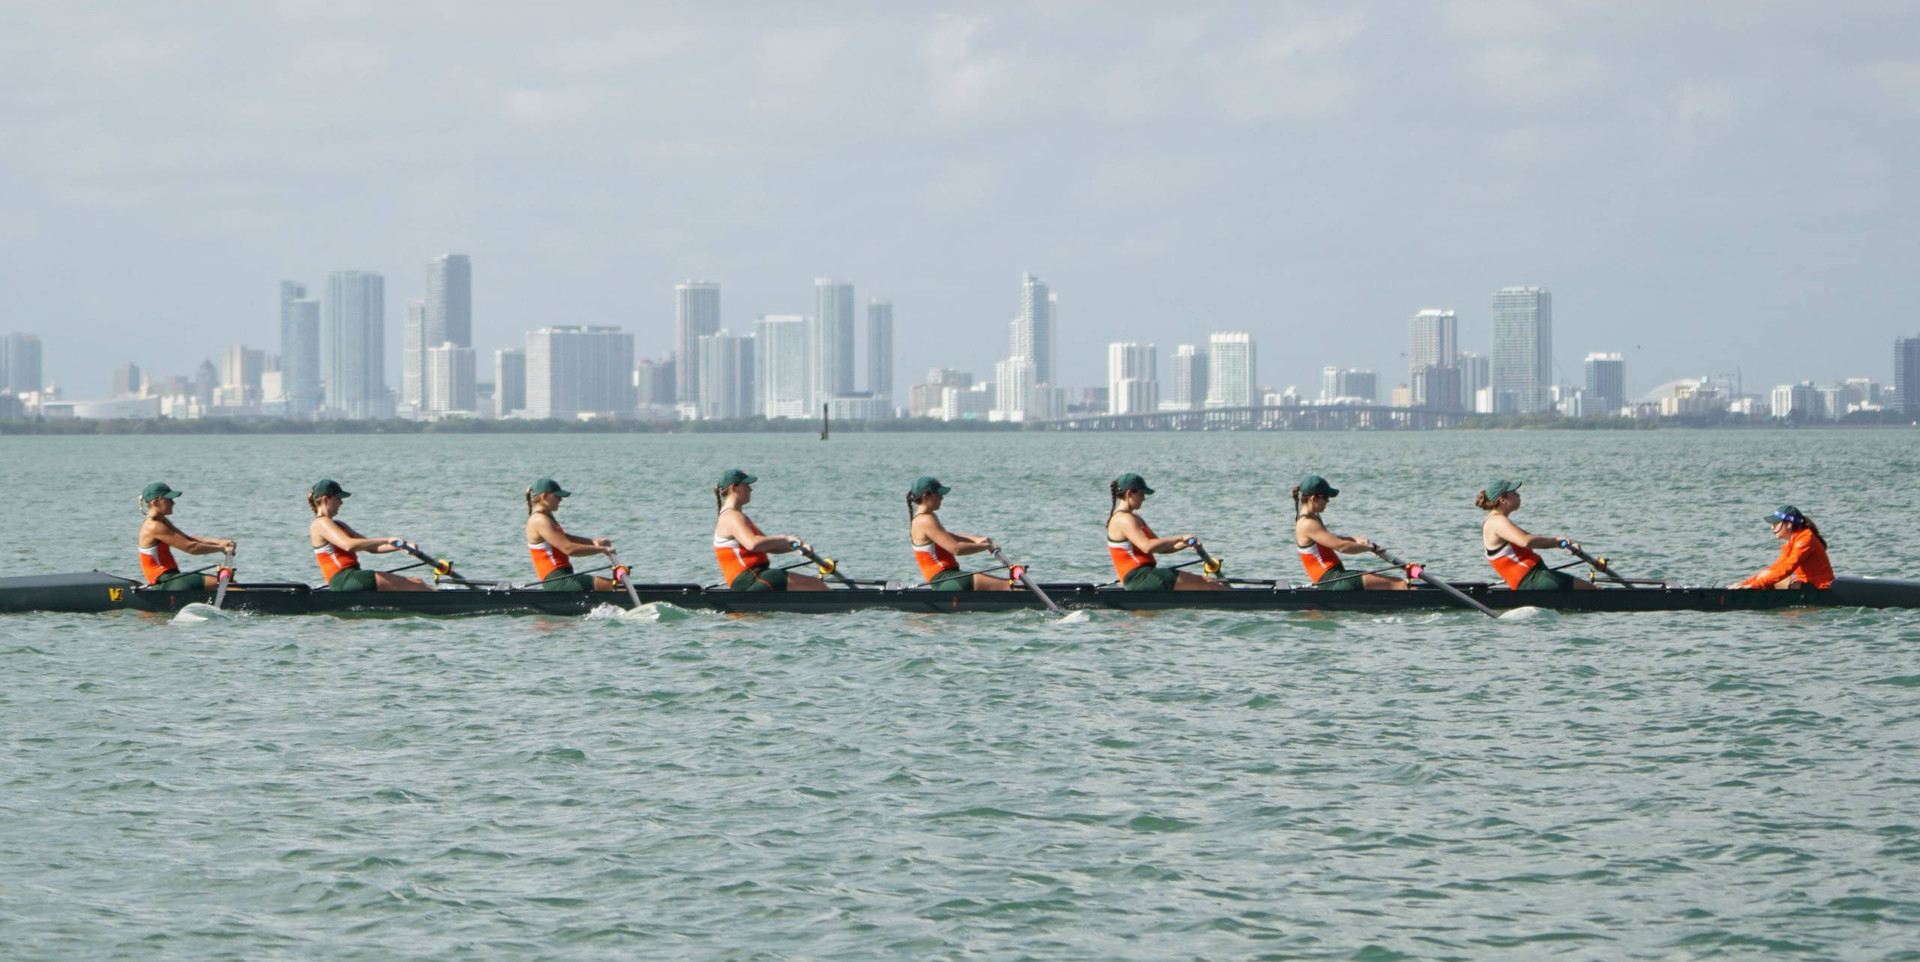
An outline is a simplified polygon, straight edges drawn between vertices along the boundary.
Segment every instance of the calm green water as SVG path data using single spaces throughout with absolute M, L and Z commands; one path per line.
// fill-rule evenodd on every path
M 0 617 L 0 956 L 9 959 L 696 959 L 1761 958 L 1920 959 L 1920 613 L 1837 610 L 1736 615 L 1564 615 L 1491 623 L 1474 616 L 1158 615 L 895 615 L 423 620 L 233 619 L 191 625 L 143 615 Z M 1790 500 L 1819 520 L 1842 572 L 1911 576 L 1920 557 L 1920 435 L 1888 432 L 1002 436 L 381 438 L 0 438 L 5 574 L 100 568 L 132 573 L 137 488 L 158 477 L 188 492 L 176 517 L 189 532 L 239 538 L 245 577 L 315 578 L 303 534 L 305 485 L 330 474 L 356 493 L 345 516 L 368 534 L 412 537 L 475 575 L 527 579 L 520 489 L 547 473 L 577 492 L 561 515 L 576 532 L 616 537 L 644 580 L 712 580 L 710 483 L 732 464 L 759 473 L 755 519 L 811 539 L 858 576 L 911 576 L 902 493 L 914 476 L 933 472 L 956 487 L 943 514 L 954 529 L 995 534 L 1046 579 L 1104 579 L 1105 479 L 1138 469 L 1160 490 L 1145 513 L 1162 532 L 1198 531 L 1236 574 L 1297 577 L 1284 494 L 1300 473 L 1320 471 L 1345 490 L 1328 521 L 1451 574 L 1483 579 L 1471 493 L 1497 473 L 1527 478 L 1523 524 L 1583 538 L 1629 573 L 1721 584 L 1764 566 L 1776 549 L 1757 515 Z

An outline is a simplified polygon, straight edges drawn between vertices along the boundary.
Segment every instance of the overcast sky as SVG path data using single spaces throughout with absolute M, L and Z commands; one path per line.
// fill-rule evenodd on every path
M 634 331 L 643 357 L 670 349 L 674 281 L 695 276 L 721 283 L 724 323 L 741 331 L 760 313 L 810 313 L 812 278 L 833 275 L 895 303 L 900 394 L 935 363 L 991 374 L 1028 269 L 1059 292 L 1062 379 L 1073 386 L 1103 382 L 1107 341 L 1152 340 L 1163 354 L 1212 330 L 1250 329 L 1259 341 L 1261 382 L 1313 388 L 1322 364 L 1379 368 L 1384 385 L 1405 380 L 1406 318 L 1424 306 L 1459 310 L 1463 349 L 1485 350 L 1489 292 L 1510 283 L 1554 291 L 1556 360 L 1571 380 L 1588 350 L 1623 350 L 1635 392 L 1676 376 L 1744 371 L 1749 389 L 1801 378 L 1891 374 L 1891 338 L 1920 331 L 1915 305 L 1920 114 L 1920 3 L 1375 3 L 1190 5 L 1056 2 L 928 9 L 913 5 L 289 2 L 83 4 L 10 0 L 0 10 L 0 329 L 39 332 L 48 374 L 76 397 L 106 394 L 110 366 L 133 359 L 155 375 L 184 372 L 233 341 L 277 350 L 276 282 L 358 267 L 387 275 L 388 340 L 397 359 L 402 299 L 423 294 L 426 259 L 448 250 L 473 258 L 475 347 L 488 352 L 545 323 L 614 323 Z

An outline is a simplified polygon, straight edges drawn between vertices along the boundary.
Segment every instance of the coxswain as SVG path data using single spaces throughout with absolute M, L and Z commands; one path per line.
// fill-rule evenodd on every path
M 137 542 L 140 566 L 148 588 L 158 591 L 187 591 L 214 590 L 218 584 L 216 576 L 200 574 L 181 574 L 172 553 L 173 548 L 194 555 L 234 552 L 236 545 L 234 540 L 196 538 L 181 531 L 169 518 L 181 493 L 163 482 L 153 482 L 143 488 L 138 500 L 146 517 L 140 529 Z
M 1578 546 L 1569 539 L 1532 535 L 1514 523 L 1510 516 L 1521 504 L 1520 483 L 1502 479 L 1490 483 L 1475 499 L 1476 507 L 1488 512 L 1483 524 L 1483 545 L 1488 561 L 1512 590 L 1587 590 L 1596 588 L 1594 583 L 1548 568 L 1534 549 Z
M 1316 588 L 1333 591 L 1356 590 L 1404 590 L 1409 587 L 1406 580 L 1373 573 L 1348 573 L 1339 555 L 1371 552 L 1375 546 L 1368 538 L 1337 535 L 1328 530 L 1322 520 L 1322 514 L 1339 491 L 1321 476 L 1311 475 L 1292 490 L 1295 515 L 1295 546 L 1306 572 Z
M 936 590 L 1011 590 L 1016 587 L 1010 579 L 982 573 L 969 573 L 961 570 L 956 557 L 990 551 L 995 545 L 987 536 L 952 533 L 945 528 L 937 513 L 951 487 L 930 476 L 922 476 L 915 481 L 906 497 L 910 521 L 910 543 L 920 571 L 928 586 Z
M 738 469 L 728 469 L 713 488 L 718 514 L 713 537 L 714 549 L 721 569 L 723 581 L 735 591 L 827 590 L 827 585 L 819 578 L 770 567 L 769 555 L 799 550 L 811 552 L 811 546 L 790 535 L 765 535 L 741 510 L 751 500 L 751 487 L 758 479 Z
M 1825 541 L 1814 522 L 1792 505 L 1782 505 L 1762 519 L 1770 523 L 1773 536 L 1784 542 L 1774 563 L 1763 571 L 1730 587 L 1736 589 L 1784 589 L 1810 586 L 1821 589 L 1829 588 L 1834 579 Z
M 574 573 L 571 557 L 610 553 L 613 548 L 612 540 L 605 538 L 587 538 L 568 534 L 554 516 L 564 499 L 572 495 L 551 478 L 543 478 L 534 482 L 525 492 L 528 515 L 524 531 L 536 574 L 538 586 L 548 590 L 573 591 L 609 591 L 622 589 L 614 579 Z
M 336 518 L 344 499 L 352 495 L 331 479 L 324 479 L 311 486 L 307 502 L 314 516 L 309 527 L 310 543 L 328 589 L 335 591 L 432 591 L 431 586 L 421 580 L 383 571 L 378 572 L 361 568 L 356 554 L 362 551 L 379 555 L 414 547 L 400 538 L 367 538 Z
M 1137 473 L 1125 473 L 1110 483 L 1110 513 L 1106 523 L 1107 547 L 1122 587 L 1129 590 L 1219 590 L 1226 586 L 1191 573 L 1159 567 L 1154 556 L 1196 547 L 1199 539 L 1191 534 L 1167 538 L 1157 537 L 1138 511 L 1153 491 Z

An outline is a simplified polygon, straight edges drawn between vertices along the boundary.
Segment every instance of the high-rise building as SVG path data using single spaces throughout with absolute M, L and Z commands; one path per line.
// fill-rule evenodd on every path
M 280 326 L 279 351 L 287 416 L 308 417 L 320 406 L 320 305 L 318 300 L 308 299 L 306 285 L 290 280 L 282 280 L 279 289 Z
M 474 413 L 477 409 L 476 376 L 476 360 L 474 349 L 447 341 L 426 349 L 427 373 L 425 392 L 425 409 L 439 415 L 454 412 Z
M 1411 398 L 1413 406 L 1430 406 L 1445 410 L 1457 410 L 1458 397 L 1430 398 L 1425 392 L 1428 384 L 1451 385 L 1459 380 L 1458 375 L 1421 376 L 1422 369 L 1432 367 L 1456 367 L 1458 354 L 1458 330 L 1456 312 L 1449 310 L 1423 309 L 1411 318 L 1409 346 Z
M 1205 403 L 1206 408 L 1245 407 L 1258 403 L 1257 361 L 1255 344 L 1250 334 L 1243 332 L 1221 332 L 1211 334 L 1209 339 L 1208 392 Z
M 218 371 L 210 360 L 203 360 L 196 370 L 194 378 L 194 397 L 203 407 L 211 404 L 219 381 Z
M 1771 417 L 1799 422 L 1821 420 L 1824 416 L 1818 390 L 1809 380 L 1797 384 L 1781 385 L 1774 388 L 1771 393 Z
M 1024 356 L 1016 356 L 996 363 L 994 384 L 995 396 L 994 412 L 998 420 L 1023 420 L 1040 417 L 1040 387 L 1033 362 Z
M 431 258 L 428 267 L 425 306 L 426 328 L 426 345 L 433 346 L 448 343 L 461 347 L 472 347 L 471 265 L 467 255 L 448 253 Z M 472 410 L 472 404 L 454 410 Z
M 1585 357 L 1585 380 L 1583 408 L 1588 415 L 1613 416 L 1627 403 L 1624 372 L 1624 360 L 1622 354 L 1594 352 Z
M 761 315 L 756 324 L 755 366 L 757 390 L 761 397 L 760 412 L 766 418 L 809 418 L 818 413 L 809 396 L 809 319 L 801 315 Z
M 675 396 L 676 390 L 675 367 L 677 362 L 670 356 L 661 360 L 643 359 L 637 362 L 634 381 L 636 400 L 639 405 L 661 408 L 673 407 L 677 402 Z
M 384 278 L 378 273 L 350 270 L 330 273 L 321 336 L 321 367 L 327 408 L 349 419 L 368 419 L 390 415 L 390 399 L 384 379 Z
M 890 300 L 871 299 L 867 309 L 867 367 L 868 371 L 867 390 L 875 398 L 885 402 L 890 410 L 894 391 L 893 378 L 894 359 L 893 340 L 893 308 Z
M 1374 402 L 1378 400 L 1378 376 L 1376 371 L 1340 368 L 1336 366 L 1329 366 L 1322 369 L 1321 400 L 1327 402 L 1344 399 Z
M 137 397 L 145 395 L 145 383 L 139 367 L 133 361 L 114 367 L 112 374 L 113 384 L 111 396 L 115 398 Z
M 530 418 L 573 420 L 583 417 L 629 418 L 633 410 L 633 336 L 616 326 L 553 326 L 526 333 L 525 348 L 526 380 L 526 409 Z
M 1552 316 L 1550 291 L 1537 287 L 1505 287 L 1492 294 L 1492 333 L 1491 388 L 1495 401 L 1495 413 L 1525 414 L 1551 409 L 1552 367 Z
M 675 286 L 675 376 L 674 398 L 677 402 L 690 404 L 697 401 L 699 369 L 697 349 L 698 338 L 717 332 L 720 326 L 720 289 L 717 283 L 689 280 Z
M 1133 414 L 1151 412 L 1158 406 L 1157 353 L 1154 345 L 1129 342 L 1109 343 L 1107 411 L 1113 414 Z
M 1324 366 L 1321 372 L 1321 385 L 1319 393 L 1319 400 L 1325 402 L 1332 401 L 1339 396 L 1339 379 L 1341 369 L 1337 366 Z
M 1055 378 L 1056 346 L 1056 320 L 1057 298 L 1043 281 L 1031 273 L 1024 273 L 1022 279 L 1021 313 L 1012 324 L 1011 357 L 1027 357 L 1033 362 L 1036 384 L 1052 384 Z
M 1466 406 L 1463 397 L 1462 383 L 1463 369 L 1453 365 L 1428 365 L 1414 369 L 1408 396 L 1409 406 L 1422 406 L 1441 411 L 1462 411 Z
M 223 352 L 220 370 L 220 383 L 222 402 L 228 406 L 256 405 L 263 399 L 262 380 L 266 359 L 264 350 L 248 348 L 244 345 L 232 345 Z
M 1476 353 L 1464 352 L 1458 355 L 1456 365 L 1460 370 L 1461 394 L 1461 410 L 1484 413 L 1490 413 L 1490 405 L 1485 412 L 1481 412 L 1476 403 L 1482 391 L 1490 391 L 1490 363 L 1487 357 Z
M 1203 407 L 1208 391 L 1208 356 L 1192 344 L 1178 345 L 1171 359 L 1170 380 L 1170 394 L 1164 405 L 1173 410 L 1195 410 Z
M 401 400 L 414 409 L 416 416 L 426 413 L 430 407 L 427 398 L 428 367 L 427 350 L 443 341 L 430 341 L 430 329 L 425 300 L 415 298 L 404 300 L 403 334 L 404 338 Z
M 815 309 L 810 349 L 812 406 L 816 408 L 830 397 L 853 394 L 855 375 L 854 363 L 855 353 L 854 288 L 852 282 L 817 277 L 815 281 Z
M 526 408 L 526 355 L 524 349 L 497 349 L 494 355 L 494 408 L 497 417 L 505 417 Z
M 0 388 L 9 388 L 17 395 L 45 390 L 46 385 L 43 379 L 41 342 L 37 334 L 13 333 L 5 338 L 4 357 L 0 359 Z
M 735 336 L 723 327 L 718 332 L 698 338 L 696 349 L 701 370 L 699 375 L 700 395 L 697 401 L 699 417 L 703 419 L 735 419 L 753 416 L 755 341 L 753 336 Z
M 1920 336 L 1896 338 L 1894 344 L 1894 401 L 1903 414 L 1912 415 L 1920 412 Z

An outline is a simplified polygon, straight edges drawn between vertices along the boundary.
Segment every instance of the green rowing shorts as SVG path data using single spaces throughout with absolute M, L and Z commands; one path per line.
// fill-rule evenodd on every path
M 556 572 L 540 583 L 540 587 L 546 590 L 555 591 L 594 591 L 594 576 L 587 574 L 560 573 Z
M 1321 581 L 1315 583 L 1315 588 L 1324 591 L 1352 591 L 1365 590 L 1364 577 L 1358 574 L 1349 572 L 1342 566 L 1336 566 L 1324 573 Z
M 763 567 L 745 570 L 728 585 L 733 591 L 786 591 L 788 571 L 773 569 L 769 567 Z
M 1163 569 L 1156 566 L 1143 566 L 1131 570 L 1122 581 L 1123 588 L 1127 590 L 1173 590 L 1177 581 L 1179 572 L 1171 568 Z
M 934 590 L 943 591 L 956 591 L 973 590 L 973 578 L 971 573 L 957 570 L 942 573 L 928 585 Z
M 329 589 L 338 592 L 371 591 L 378 590 L 377 573 L 368 569 L 355 567 L 340 570 L 328 582 Z
M 1571 590 L 1578 579 L 1563 572 L 1550 570 L 1542 564 L 1531 569 L 1519 582 L 1516 590 Z
M 144 590 L 159 592 L 178 592 L 206 590 L 204 576 L 199 574 L 181 574 L 176 571 L 163 574 L 159 582 L 153 585 L 147 586 Z

